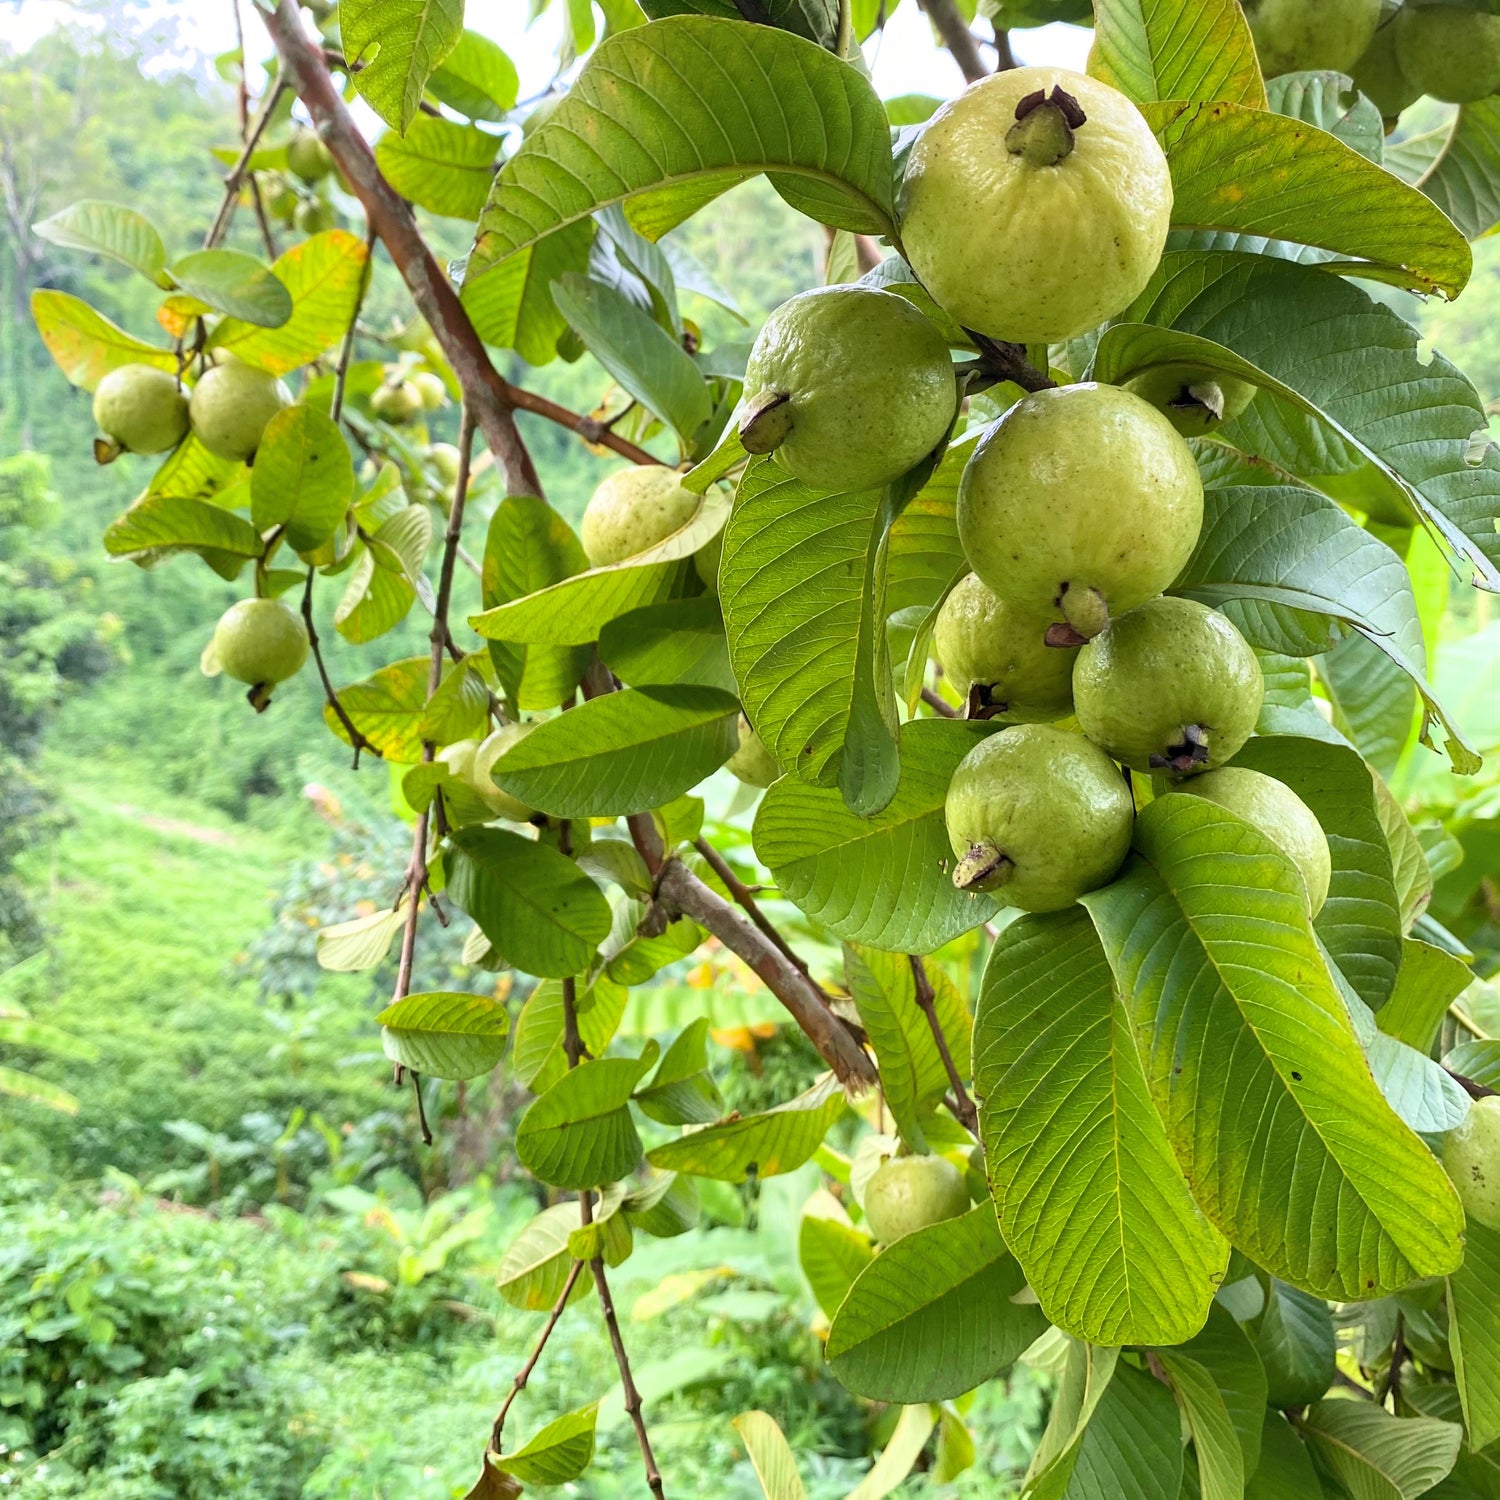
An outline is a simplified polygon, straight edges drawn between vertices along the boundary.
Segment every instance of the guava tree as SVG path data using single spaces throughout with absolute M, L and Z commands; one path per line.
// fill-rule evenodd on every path
M 941 1477 L 973 1460 L 961 1398 L 1023 1357 L 1056 1376 L 1050 1422 L 1025 1484 L 1028 1497 L 1486 1497 L 1500 1480 L 1500 1043 L 1452 1032 L 1470 976 L 1460 945 L 1424 913 L 1434 882 L 1422 842 L 1381 773 L 1409 730 L 1466 776 L 1480 761 L 1429 685 L 1426 645 L 1451 581 L 1500 592 L 1500 464 L 1476 390 L 1399 315 L 1390 289 L 1454 298 L 1500 211 L 1500 21 L 1484 6 L 1207 0 L 994 3 L 999 61 L 1012 61 L 1006 27 L 1092 21 L 1090 72 L 987 66 L 962 13 L 946 0 L 925 7 L 972 85 L 954 101 L 879 101 L 859 50 L 884 13 L 870 4 L 623 0 L 572 14 L 577 77 L 518 119 L 516 72 L 498 44 L 463 28 L 462 1 L 346 0 L 338 7 L 262 6 L 276 60 L 202 248 L 173 259 L 141 207 L 86 201 L 37 226 L 52 241 L 123 261 L 159 286 L 166 342 L 124 330 L 61 291 L 36 295 L 37 325 L 68 378 L 95 394 L 96 455 L 159 454 L 104 546 L 144 567 L 205 565 L 244 586 L 203 655 L 265 712 L 293 673 L 318 672 L 334 736 L 399 768 L 415 832 L 395 907 L 325 935 L 335 962 L 368 965 L 399 944 L 397 990 L 379 1019 L 400 1080 L 470 1079 L 507 1067 L 534 1095 L 514 1135 L 519 1164 L 556 1195 L 507 1253 L 502 1292 L 548 1318 L 476 1458 L 476 1497 L 576 1479 L 593 1455 L 595 1405 L 516 1442 L 504 1419 L 572 1301 L 597 1293 L 652 1492 L 664 1492 L 608 1280 L 637 1239 L 689 1229 L 705 1184 L 822 1168 L 798 1241 L 835 1376 L 857 1395 L 904 1409 L 862 1500 L 890 1490 L 925 1452 Z M 763 1113 L 726 1114 L 706 1057 L 707 1016 L 639 1052 L 612 1042 L 627 995 L 711 938 L 745 963 L 827 1061 L 822 1079 Z M 755 174 L 829 233 L 828 282 L 785 303 L 748 346 L 702 347 L 678 289 L 725 295 L 668 232 Z M 515 414 L 560 423 L 609 460 L 577 534 L 551 506 Z M 421 987 L 424 923 L 470 917 L 469 957 L 523 977 L 524 1007 Z M 613 402 L 584 417 L 500 375 L 492 349 L 541 365 L 588 350 L 616 383 Z M 378 361 L 358 315 L 375 252 L 401 272 L 417 317 Z M 694 788 L 725 765 L 757 799 L 751 845 L 709 843 Z M 739 1430 L 771 1500 L 802 1494 L 795 1460 L 770 1415 L 746 1413 Z M 1424 92 L 1465 106 L 1434 134 L 1389 144 L 1382 128 Z M 473 248 L 450 278 L 411 209 L 474 224 Z M 317 623 L 371 653 L 360 681 L 331 680 Z M 380 643 L 409 614 L 430 622 L 430 652 L 397 660 Z M 453 577 L 467 558 L 482 572 L 483 610 L 452 620 Z M 457 450 L 426 442 L 423 413 L 458 402 Z M 480 462 L 499 476 L 482 536 L 468 490 Z M 356 92 L 386 123 L 372 150 L 346 104 Z M 965 954 L 984 964 L 971 1013 Z M 331 222 L 357 203 L 362 233 Z

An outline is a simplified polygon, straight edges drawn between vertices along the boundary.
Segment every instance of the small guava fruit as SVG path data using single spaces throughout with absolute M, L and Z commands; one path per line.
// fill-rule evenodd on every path
M 996 892 L 1003 902 L 1034 913 L 1061 910 L 1113 878 L 1128 852 L 1134 815 L 1133 798 L 1118 767 L 1097 746 L 1081 736 L 1048 725 L 1030 724 L 1006 729 L 981 742 L 958 764 L 947 791 L 945 814 L 950 843 L 959 860 L 951 878 L 958 889 Z
M 272 216 L 284 224 L 292 223 L 300 200 L 297 193 L 282 174 L 276 172 L 256 173 L 265 207 Z
M 386 381 L 377 387 L 370 399 L 370 406 L 375 415 L 393 425 L 401 425 L 413 420 L 423 408 L 420 392 L 409 380 Z
M 410 377 L 410 384 L 417 390 L 424 410 L 437 410 L 446 405 L 449 399 L 447 389 L 441 377 L 432 371 L 419 371 Z
M 299 232 L 310 237 L 330 230 L 336 226 L 337 220 L 331 205 L 321 198 L 308 198 L 299 202 L 294 210 L 293 223 Z
M 236 602 L 221 617 L 214 630 L 210 651 L 224 674 L 248 685 L 274 685 L 294 676 L 307 658 L 310 642 L 302 616 L 281 599 L 253 598 Z
M 1250 383 L 1188 363 L 1173 363 L 1153 367 L 1125 382 L 1124 387 L 1160 410 L 1184 437 L 1204 436 L 1242 414 L 1255 398 L 1258 389 Z
M 913 270 L 938 303 L 963 327 L 1001 340 L 1058 343 L 1089 330 L 1125 309 L 1143 290 L 1160 261 L 1171 219 L 1172 182 L 1163 150 L 1137 107 L 1111 86 L 1065 69 L 1025 66 L 997 73 L 974 84 L 934 114 L 911 150 L 903 184 L 900 211 L 902 245 Z
M 1316 918 L 1327 898 L 1331 880 L 1331 855 L 1327 837 L 1317 817 L 1289 787 L 1272 777 L 1244 767 L 1228 766 L 1187 780 L 1178 789 L 1211 801 L 1246 820 L 1287 857 L 1299 873 L 1307 895 L 1309 915 Z
M 287 163 L 293 173 L 307 183 L 315 183 L 330 173 L 334 167 L 334 160 L 327 146 L 316 131 L 300 126 L 294 132 L 287 146 Z
M 1255 729 L 1265 691 L 1259 659 L 1227 617 L 1193 600 L 1161 596 L 1117 618 L 1080 652 L 1072 673 L 1074 706 L 1082 732 L 1116 759 L 1139 772 L 1162 771 L 1182 775 L 1211 770 L 1232 759 Z
M 1406 4 L 1393 22 L 1396 55 L 1402 72 L 1420 92 L 1449 103 L 1471 103 L 1500 91 L 1500 16 L 1453 6 L 1416 7 Z
M 1263 73 L 1268 78 L 1292 71 L 1330 70 L 1347 74 L 1369 46 L 1380 20 L 1383 0 L 1244 0 L 1244 6 Z
M 665 466 L 642 465 L 621 469 L 601 482 L 588 503 L 580 527 L 581 542 L 591 566 L 598 567 L 619 562 L 658 544 L 687 524 L 698 511 L 701 498 L 680 486 L 678 471 Z
M 1473 1101 L 1463 1121 L 1445 1136 L 1442 1159 L 1444 1167 L 1454 1184 L 1467 1216 L 1475 1222 L 1489 1229 L 1500 1231 L 1500 1097 L 1486 1096 Z
M 738 721 L 738 748 L 725 764 L 725 769 L 746 785 L 757 788 L 769 787 L 782 773 L 778 764 L 754 730 L 746 716 L 742 712 Z
M 915 1231 L 966 1213 L 971 1203 L 963 1174 L 947 1159 L 933 1154 L 892 1157 L 877 1168 L 864 1187 L 863 1208 L 870 1233 L 877 1242 L 887 1246 Z
M 126 451 L 145 454 L 161 453 L 177 445 L 188 431 L 188 401 L 171 372 L 139 363 L 116 368 L 104 376 L 94 392 L 93 415 L 97 427 L 114 443 Z
M 461 456 L 459 449 L 451 444 L 439 442 L 432 444 L 429 450 L 429 457 L 442 482 L 450 488 L 457 482 L 460 468 Z
M 1408 79 L 1400 64 L 1396 42 L 1398 30 L 1393 20 L 1379 29 L 1367 50 L 1354 67 L 1351 75 L 1356 87 L 1374 103 L 1381 113 L 1388 134 L 1394 128 L 1400 114 L 1421 96 L 1422 90 Z
M 508 723 L 485 738 L 474 753 L 469 770 L 471 784 L 490 809 L 497 815 L 516 822 L 526 822 L 534 816 L 534 810 L 494 783 L 493 775 L 497 762 L 535 727 L 535 721 Z
M 826 286 L 801 293 L 780 305 L 765 322 L 747 364 L 739 429 L 744 446 L 752 453 L 774 452 L 778 464 L 810 487 L 834 491 L 878 488 L 895 480 L 927 456 L 945 436 L 957 409 L 956 377 L 947 344 L 935 325 L 909 301 L 891 292 L 859 286 Z
M 189 412 L 192 429 L 197 438 L 215 455 L 238 462 L 252 458 L 267 424 L 274 415 L 293 401 L 287 387 L 276 377 L 237 360 L 228 359 L 208 370 L 198 381 L 191 394 Z
M 1072 673 L 1076 650 L 1048 647 L 1045 638 L 1049 617 L 1019 613 L 972 573 L 956 585 L 941 608 L 934 629 L 934 650 L 947 678 L 960 693 L 968 694 L 970 718 L 1001 718 L 1014 722 L 1053 722 L 1070 714 L 1072 707 Z
M 1073 646 L 1098 633 L 1109 619 L 1155 596 L 1171 583 L 1191 556 L 1203 522 L 1203 485 L 1191 449 L 1165 416 L 1141 397 L 1117 387 L 1088 383 L 1047 390 L 1023 398 L 985 432 L 961 478 L 957 510 L 960 538 L 973 572 L 1020 614 L 1060 623 L 1052 639 Z

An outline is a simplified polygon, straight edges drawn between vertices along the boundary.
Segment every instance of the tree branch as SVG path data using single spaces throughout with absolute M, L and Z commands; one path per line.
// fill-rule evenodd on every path
M 953 718 L 958 716 L 958 711 L 931 688 L 924 686 L 921 691 L 921 698 L 934 712 L 943 717 Z
M 570 1299 L 577 1281 L 583 1269 L 583 1261 L 574 1261 L 561 1293 L 551 1311 L 531 1354 L 517 1373 L 510 1390 L 504 1399 L 492 1426 L 489 1450 L 498 1455 L 503 1452 L 502 1444 L 504 1422 L 515 1399 L 525 1387 L 538 1362 Z
M 700 837 L 694 841 L 694 846 L 729 890 L 736 902 L 760 931 L 815 985 L 810 969 L 761 909 L 751 893 L 720 854 L 707 839 Z
M 978 40 L 969 29 L 953 0 L 919 0 L 920 7 L 927 15 L 946 48 L 950 52 L 967 82 L 973 83 L 989 75 L 980 53 Z
M 952 1087 L 957 1117 L 971 1134 L 978 1136 L 977 1112 L 953 1057 L 935 1008 L 935 994 L 922 958 L 916 955 L 908 955 L 914 981 L 916 1001 L 927 1020 Z
M 1500 1091 L 1480 1083 L 1473 1079 L 1450 1069 L 1443 1069 L 1473 1100 L 1477 1100 L 1490 1097 L 1500 1097 Z
M 204 241 L 204 248 L 214 248 L 220 243 L 227 231 L 249 162 L 278 102 L 287 86 L 283 79 L 278 79 L 265 98 L 254 124 L 245 138 L 241 153 L 224 181 L 224 194 L 218 211 Z
M 340 700 L 332 682 L 320 649 L 320 640 L 314 623 L 312 594 L 317 569 L 310 566 L 307 576 L 302 599 L 301 612 L 308 637 L 309 645 L 323 687 L 326 700 L 349 738 L 353 751 L 353 769 L 358 770 L 360 753 L 366 751 L 381 759 L 380 752 L 363 734 L 354 723 Z

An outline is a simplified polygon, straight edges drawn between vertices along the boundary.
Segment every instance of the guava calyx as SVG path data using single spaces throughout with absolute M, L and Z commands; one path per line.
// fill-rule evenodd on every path
M 781 445 L 791 433 L 794 421 L 791 392 L 773 391 L 763 393 L 753 399 L 739 426 L 740 440 L 747 453 L 758 455 L 769 454 Z
M 1087 644 L 1089 637 L 1083 635 L 1070 623 L 1058 622 L 1049 626 L 1045 635 L 1045 643 L 1048 647 L 1060 649 L 1076 648 Z
M 952 876 L 953 885 L 960 890 L 994 890 L 1004 885 L 1014 867 L 1013 862 L 992 842 L 980 842 L 972 845 L 955 867 Z
M 1065 584 L 1059 597 L 1058 603 L 1067 624 L 1079 639 L 1064 639 L 1054 643 L 1061 645 L 1082 645 L 1108 627 L 1110 615 L 1107 600 L 1097 588 L 1090 587 L 1077 589 Z
M 1179 775 L 1188 774 L 1207 764 L 1210 758 L 1209 733 L 1205 726 L 1198 724 L 1190 724 L 1182 726 L 1179 739 L 1167 747 L 1165 754 L 1155 753 L 1149 757 L 1150 768 L 1157 770 L 1167 770 Z
M 1010 154 L 1023 157 L 1030 166 L 1055 166 L 1073 152 L 1076 143 L 1074 134 L 1088 119 L 1076 98 L 1056 84 L 1049 95 L 1043 88 L 1024 97 L 1016 107 L 1016 123 L 1006 132 L 1006 148 Z

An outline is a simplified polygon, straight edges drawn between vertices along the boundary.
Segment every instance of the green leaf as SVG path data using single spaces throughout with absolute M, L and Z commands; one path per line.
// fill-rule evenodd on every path
M 0 1044 L 37 1050 L 54 1057 L 72 1061 L 96 1061 L 101 1054 L 96 1044 L 51 1025 L 33 1020 L 29 1016 L 8 1014 L 4 1008 L 0 1008 Z
M 824 1350 L 832 1372 L 847 1389 L 871 1399 L 904 1403 L 941 1400 L 961 1395 L 1007 1369 L 1047 1326 L 1039 1309 L 1012 1300 L 1025 1284 L 1020 1266 L 1004 1249 L 992 1205 L 984 1202 L 964 1215 L 905 1235 L 878 1255 L 854 1282 L 834 1318 Z
M 677 1171 L 727 1182 L 742 1182 L 753 1176 L 760 1179 L 792 1172 L 809 1160 L 846 1107 L 843 1091 L 832 1074 L 826 1074 L 800 1095 L 766 1111 L 734 1117 L 694 1130 L 647 1153 L 647 1160 L 658 1169 Z
M 640 609 L 610 621 L 599 634 L 599 656 L 621 681 L 635 687 L 669 684 L 698 685 L 736 694 L 737 688 L 730 664 L 721 611 L 717 599 L 708 594 Z
M 635 1101 L 645 1115 L 659 1123 L 672 1125 L 707 1124 L 719 1118 L 723 1109 L 723 1099 L 708 1070 L 707 1041 L 710 1024 L 707 1017 L 700 1016 L 688 1025 L 668 1047 L 650 1082 L 636 1092 Z
M 1383 161 L 1384 123 L 1378 107 L 1364 95 L 1350 90 L 1348 81 L 1342 74 L 1326 71 L 1305 71 L 1280 75 L 1267 83 L 1268 107 L 1277 113 L 1303 121 L 1335 136 L 1367 159 L 1378 164 Z
M 453 833 L 447 858 L 447 894 L 456 905 L 474 919 L 497 950 L 524 973 L 564 978 L 585 970 L 597 944 L 607 935 L 610 925 L 609 905 L 597 886 L 555 849 L 499 828 L 469 828 Z
M 902 1408 L 895 1428 L 876 1462 L 861 1482 L 847 1495 L 846 1500 L 882 1500 L 902 1485 L 917 1463 L 937 1422 L 937 1409 L 928 1403 Z
M 512 1058 L 513 1071 L 519 1082 L 538 1095 L 552 1086 L 567 1068 L 561 983 L 556 980 L 546 980 L 538 984 L 526 1001 L 517 1020 Z M 626 988 L 601 975 L 585 988 L 579 988 L 575 998 L 575 1010 L 581 1042 L 592 1056 L 602 1056 L 619 1027 L 628 997 Z
M 641 1058 L 607 1058 L 585 1061 L 567 1071 L 525 1111 L 516 1130 L 515 1147 L 519 1162 L 540 1181 L 557 1188 L 579 1190 L 604 1186 L 628 1175 L 640 1160 L 641 1144 L 629 1107 L 630 1097 L 640 1079 L 654 1064 L 660 1049 L 651 1041 Z
M 60 1086 L 26 1072 L 6 1066 L 0 1066 L 0 1095 L 43 1106 L 64 1114 L 77 1115 L 80 1106 L 77 1098 Z
M 597 1401 L 579 1410 L 568 1413 L 547 1424 L 521 1448 L 510 1454 L 489 1454 L 489 1464 L 527 1484 L 546 1486 L 568 1483 L 582 1476 L 593 1459 L 598 1406 Z
M 1445 1058 L 1445 1065 L 1473 1081 L 1492 1088 L 1500 1088 L 1500 1042 L 1492 1040 L 1473 1040 L 1463 1042 L 1451 1050 Z
M 258 531 L 243 518 L 212 503 L 177 496 L 145 494 L 110 525 L 104 533 L 104 548 L 112 557 L 127 558 L 149 568 L 168 557 L 185 551 L 240 560 L 261 556 L 264 547 Z
M 622 1205 L 631 1225 L 649 1235 L 661 1238 L 676 1237 L 694 1227 L 699 1219 L 700 1205 L 696 1186 L 692 1180 L 675 1173 L 652 1173 L 646 1185 L 627 1195 Z
M 232 318 L 263 328 L 281 328 L 292 316 L 293 303 L 290 291 L 269 268 L 253 256 L 226 248 L 195 251 L 173 263 L 168 274 L 178 288 Z
M 544 1210 L 527 1223 L 505 1251 L 497 1273 L 497 1287 L 503 1299 L 511 1306 L 530 1311 L 550 1310 L 557 1303 L 574 1260 L 568 1250 L 569 1235 L 580 1226 L 578 1204 L 569 1201 Z M 570 1297 L 570 1304 L 587 1295 L 593 1284 L 589 1275 L 578 1276 Z
M 896 716 L 883 630 L 876 627 L 886 616 L 881 555 L 893 510 L 886 492 L 829 495 L 803 486 L 767 457 L 752 460 L 744 473 L 725 534 L 719 584 L 731 660 L 749 719 L 778 763 L 816 785 L 839 785 L 852 809 L 865 814 L 877 812 L 891 800 L 900 771 L 896 746 Z
M 679 16 L 617 34 L 600 44 L 559 106 L 504 165 L 480 223 L 465 290 L 518 251 L 612 203 L 625 201 L 632 226 L 653 240 L 736 183 L 763 170 L 794 206 L 840 228 L 874 234 L 892 233 L 894 212 L 889 135 L 880 101 L 862 74 L 815 45 L 782 31 L 714 17 Z
M 1119 1350 L 1083 1344 L 1071 1339 L 1064 1341 L 1063 1362 L 1047 1425 L 1033 1455 L 1026 1477 L 1023 1500 L 1059 1500 L 1067 1491 L 1089 1423 L 1112 1381 L 1119 1362 Z
M 834 1316 L 853 1282 L 876 1255 L 869 1235 L 851 1224 L 841 1204 L 828 1193 L 814 1194 L 804 1209 L 799 1225 L 798 1252 L 800 1266 L 823 1313 L 830 1318 Z
M 31 294 L 31 310 L 38 332 L 60 370 L 71 384 L 91 392 L 110 371 L 130 364 L 141 363 L 176 373 L 179 364 L 173 351 L 145 343 L 126 332 L 79 298 L 58 290 L 38 289 Z
M 1500 101 L 1492 97 L 1461 107 L 1450 130 L 1434 133 L 1442 148 L 1418 179 L 1418 186 L 1455 222 L 1468 239 L 1475 240 L 1487 234 L 1500 220 Z
M 1179 229 L 1248 235 L 1328 251 L 1337 256 L 1326 268 L 1358 273 L 1418 291 L 1457 296 L 1472 272 L 1472 251 L 1450 219 L 1427 198 L 1333 136 L 1284 116 L 1236 104 L 1171 102 L 1141 106 L 1169 159 L 1174 187 L 1173 225 Z
M 1310 667 L 1305 659 L 1257 651 L 1264 681 L 1265 693 L 1256 733 L 1319 738 L 1338 744 L 1348 744 L 1347 740 L 1318 709 L 1312 696 Z
M 844 945 L 844 966 L 850 993 L 877 1057 L 884 1098 L 903 1141 L 919 1152 L 928 1149 L 923 1124 L 950 1088 L 948 1074 L 926 1015 L 918 1005 L 914 972 L 909 957 Z M 933 992 L 933 1009 L 954 1059 L 969 1056 L 972 1021 L 956 989 L 944 971 L 934 965 L 927 973 Z
M 363 681 L 339 689 L 340 702 L 357 729 L 384 759 L 400 764 L 415 764 L 423 758 L 419 727 L 427 708 L 427 685 L 430 668 L 428 657 L 415 657 L 387 664 Z M 330 706 L 325 706 L 324 719 L 330 730 L 349 744 L 348 732 Z
M 1318 676 L 1333 707 L 1333 722 L 1379 774 L 1393 774 L 1409 742 L 1417 713 L 1417 686 L 1399 662 L 1386 655 L 1372 640 L 1354 635 L 1317 661 Z
M 1433 889 L 1433 875 L 1420 841 L 1403 808 L 1380 774 L 1372 773 L 1377 812 L 1391 853 L 1394 879 L 1401 910 L 1402 932 L 1408 932 L 1429 903 Z
M 350 63 L 362 64 L 352 75 L 356 89 L 386 123 L 403 133 L 415 119 L 428 78 L 456 46 L 463 32 L 464 0 L 344 0 L 338 9 L 343 48 Z
M 438 215 L 472 221 L 482 212 L 492 183 L 499 140 L 493 134 L 436 117 L 417 116 L 403 134 L 388 131 L 375 146 L 376 163 L 397 192 L 417 206 Z
M 514 350 L 529 364 L 538 368 L 556 357 L 558 338 L 567 331 L 567 324 L 552 298 L 552 285 L 562 275 L 587 270 L 596 226 L 586 217 L 515 253 L 482 275 L 465 280 L 461 299 L 485 342 Z
M 1249 29 L 1237 0 L 1201 0 L 1197 3 L 1163 3 L 1159 0 L 1099 0 L 1094 9 L 1095 41 L 1089 60 L 1089 71 L 1139 104 L 1164 100 L 1227 101 L 1254 109 L 1266 108 L 1266 92 Z
M 1318 1402 L 1304 1416 L 1304 1430 L 1315 1455 L 1355 1500 L 1414 1500 L 1447 1476 L 1456 1461 L 1464 1433 L 1461 1425 L 1425 1418 L 1397 1418 L 1373 1403 L 1355 1399 L 1331 1399 Z
M 319 928 L 315 941 L 318 967 L 331 972 L 358 972 L 374 969 L 385 959 L 396 934 L 404 925 L 408 914 L 405 898 L 393 909 L 379 911 L 342 923 Z
M 406 616 L 416 599 L 416 591 L 402 572 L 381 565 L 374 550 L 362 546 L 334 614 L 335 628 L 344 639 L 357 645 L 376 639 L 395 627 Z M 420 736 L 415 736 L 419 753 Z
M 587 349 L 624 390 L 676 432 L 687 445 L 712 412 L 708 387 L 690 355 L 650 316 L 615 289 L 585 275 L 570 272 L 554 281 L 552 296 L 560 312 Z
M 1451 1186 L 1424 1144 L 1402 1124 L 1381 1095 L 1308 923 L 1301 882 L 1277 850 L 1251 826 L 1198 798 L 1172 793 L 1150 804 L 1136 821 L 1135 854 L 1115 884 L 1085 897 L 1131 1011 L 1151 1091 L 1200 1206 L 1234 1244 L 1272 1273 L 1322 1295 L 1361 1300 L 1452 1269 L 1461 1254 L 1461 1218 Z
M 517 104 L 519 80 L 515 65 L 499 45 L 480 33 L 465 29 L 452 50 L 428 79 L 427 89 L 442 103 L 471 119 L 500 123 Z
M 970 569 L 957 532 L 956 506 L 959 481 L 979 439 L 977 434 L 951 443 L 937 469 L 890 526 L 886 567 L 886 607 L 891 615 L 908 608 L 932 609 Z
M 1331 1315 L 1325 1301 L 1273 1279 L 1266 1293 L 1266 1303 L 1252 1337 L 1267 1378 L 1269 1404 L 1286 1410 L 1305 1406 L 1322 1395 L 1333 1381 L 1336 1368 L 1337 1339 Z
M 1076 910 L 1047 917 L 1027 917 L 1006 928 L 992 950 L 980 994 L 974 1045 L 975 1089 L 981 1098 L 980 1125 L 1002 1232 L 1050 1320 L 1076 1337 L 1107 1345 L 1181 1343 L 1200 1330 L 1227 1264 L 1228 1246 L 1195 1203 L 1148 1091 L 1125 1008 L 1116 999 L 1109 964 L 1085 913 Z
M 835 937 L 894 952 L 927 954 L 996 914 L 998 904 L 987 896 L 956 891 L 949 876 L 954 862 L 943 812 L 949 779 L 961 758 L 991 730 L 985 725 L 956 720 L 926 719 L 905 724 L 901 731 L 901 774 L 895 797 L 883 811 L 867 820 L 848 810 L 837 792 L 809 786 L 793 777 L 782 777 L 763 796 L 753 825 L 756 855 L 771 869 L 783 894 Z
M 1500 1232 L 1471 1219 L 1468 1224 L 1465 1261 L 1448 1279 L 1449 1342 L 1462 1401 L 1468 1446 L 1477 1451 L 1500 1439 Z
M 733 1424 L 742 1439 L 766 1500 L 806 1500 L 806 1491 L 797 1469 L 795 1456 L 775 1420 L 765 1412 L 751 1411 L 736 1417 Z
M 421 739 L 437 745 L 448 745 L 460 740 L 476 737 L 488 727 L 489 691 L 481 672 L 471 660 L 452 664 L 444 675 L 437 690 L 429 699 L 417 732 Z
M 1250 1478 L 1245 1489 L 1245 1500 L 1315 1500 L 1323 1493 L 1308 1450 L 1284 1417 L 1274 1410 L 1264 1413 L 1260 1462 Z
M 1423 1052 L 1431 1048 L 1448 1008 L 1468 986 L 1473 978 L 1472 970 L 1460 959 L 1426 943 L 1413 939 L 1403 941 L 1401 964 L 1394 993 L 1375 1018 L 1381 1031 Z
M 347 444 L 336 423 L 316 409 L 300 404 L 281 409 L 266 425 L 251 473 L 252 520 L 258 531 L 284 525 L 286 542 L 298 553 L 312 552 L 333 536 L 343 519 L 354 493 L 353 463 Z
M 469 993 L 435 992 L 408 996 L 383 1010 L 375 1019 L 382 1027 L 382 1043 L 386 1054 L 393 1062 L 426 1076 L 447 1079 L 469 1079 L 488 1074 L 501 1062 L 510 1020 L 503 1004 L 491 998 Z
M 113 202 L 90 199 L 80 201 L 32 226 L 32 232 L 40 238 L 59 246 L 104 255 L 137 271 L 157 285 L 162 285 L 162 276 L 167 264 L 167 253 L 159 232 L 145 216 L 130 208 Z
M 647 689 L 626 689 L 594 698 L 565 715 L 542 721 L 498 761 L 493 774 L 498 786 L 528 805 L 560 819 L 624 815 L 647 811 L 685 793 L 724 763 L 736 748 L 738 705 L 731 695 L 715 689 L 692 686 L 660 686 Z

